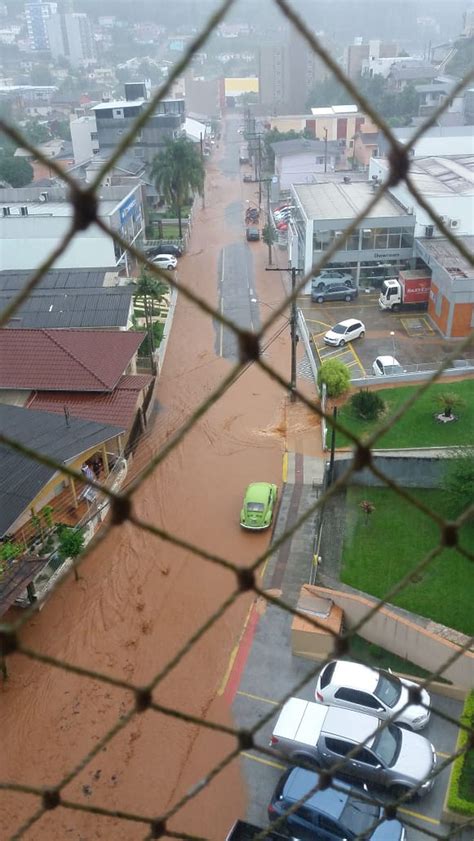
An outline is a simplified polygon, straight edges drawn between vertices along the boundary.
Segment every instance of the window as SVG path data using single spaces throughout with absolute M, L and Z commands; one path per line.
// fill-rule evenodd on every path
M 324 688 L 330 683 L 334 673 L 336 663 L 337 662 L 333 661 L 326 666 L 322 671 L 320 677 L 320 687 Z
M 339 700 L 341 700 L 356 704 L 360 704 L 359 695 L 361 694 L 354 690 L 347 688 L 341 688 L 335 693 L 335 697 Z
M 114 108 L 116 109 L 112 109 L 113 117 L 115 119 L 123 119 L 124 117 L 124 109 L 122 108 Z
M 344 740 L 329 737 L 325 739 L 328 750 L 337 755 L 341 756 L 345 756 L 351 751 L 354 746 L 350 743 L 345 742 Z
M 380 764 L 377 759 L 370 751 L 363 747 L 355 756 L 356 761 L 363 763 L 372 767 L 376 767 Z
M 318 825 L 321 829 L 331 833 L 334 838 L 347 839 L 347 835 L 345 831 L 337 824 L 335 822 L 325 815 L 321 814 L 319 817 Z

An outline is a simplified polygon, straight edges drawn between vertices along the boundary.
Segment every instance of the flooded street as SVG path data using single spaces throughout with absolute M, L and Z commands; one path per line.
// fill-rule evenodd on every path
M 113 529 L 82 565 L 79 583 L 69 578 L 21 631 L 21 639 L 33 650 L 141 686 L 158 673 L 236 587 L 233 573 L 128 524 Z M 249 481 L 262 480 L 281 484 L 282 457 L 286 440 L 286 396 L 280 387 L 252 364 L 134 493 L 134 508 L 140 518 L 166 529 L 169 533 L 238 564 L 247 565 L 268 546 L 269 534 L 243 534 L 238 525 L 243 492 Z M 68 775 L 134 704 L 129 691 L 14 655 L 9 662 L 10 678 L 0 689 L 2 740 L 0 778 L 28 785 L 53 787 Z M 62 791 L 65 801 L 153 817 L 170 808 L 234 747 L 234 739 L 150 710 L 134 717 Z M 161 378 L 156 387 L 157 408 L 153 425 L 140 446 L 132 470 L 139 472 L 233 368 L 229 340 L 219 342 L 219 325 L 180 294 Z M 227 260 L 240 260 L 244 238 L 243 217 L 246 194 L 238 170 L 238 118 L 227 119 L 227 135 L 207 169 L 205 209 L 196 209 L 189 251 L 179 262 L 179 279 L 211 305 L 227 310 L 221 275 L 223 248 Z M 153 693 L 159 704 L 232 726 L 231 714 L 219 691 L 252 598 L 246 593 L 198 641 Z M 234 819 L 245 814 L 246 795 L 236 760 L 170 821 L 170 829 L 223 839 Z M 148 836 L 145 824 L 60 807 L 44 815 L 22 836 L 30 841 L 134 841 Z M 248 276 L 241 292 L 235 264 L 231 267 L 233 311 L 252 312 L 256 304 L 240 305 L 235 296 L 255 294 L 262 323 L 284 294 L 279 273 L 265 273 L 267 247 L 252 243 L 253 277 Z M 10 838 L 39 805 L 36 797 L 21 793 L 0 794 L 0 838 Z M 289 333 L 282 318 L 265 337 L 265 359 L 287 377 L 289 369 Z

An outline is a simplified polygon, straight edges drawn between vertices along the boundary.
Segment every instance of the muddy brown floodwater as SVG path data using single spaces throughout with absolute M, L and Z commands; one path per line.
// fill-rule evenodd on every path
M 69 578 L 21 631 L 22 640 L 33 649 L 65 661 L 141 685 L 156 675 L 236 586 L 234 574 L 128 524 L 114 528 L 84 562 L 79 583 Z M 280 387 L 253 364 L 134 493 L 134 507 L 140 517 L 239 565 L 246 565 L 267 547 L 268 535 L 250 535 L 239 531 L 238 518 L 243 489 L 255 477 L 281 484 L 281 458 L 285 443 L 286 396 Z M 2 745 L 0 763 L 0 779 L 36 786 L 53 786 L 66 776 L 131 707 L 132 693 L 16 655 L 9 662 L 10 678 L 0 689 Z M 150 710 L 134 717 L 65 788 L 63 798 L 87 806 L 124 810 L 136 815 L 155 816 L 172 806 L 234 747 L 234 739 Z M 145 465 L 229 371 L 232 364 L 216 356 L 214 328 L 210 319 L 180 295 L 162 374 L 155 390 L 159 406 L 154 424 L 138 451 L 133 470 Z M 231 714 L 219 693 L 231 652 L 238 639 L 252 597 L 242 594 L 225 614 L 185 656 L 153 693 L 162 705 L 214 721 L 232 725 Z M 196 212 L 189 254 L 180 261 L 180 278 L 216 307 L 217 303 L 219 249 L 243 236 L 225 222 L 225 206 L 243 199 L 240 177 L 223 176 L 218 162 L 222 147 L 208 169 L 206 207 Z M 246 795 L 236 759 L 169 822 L 173 829 L 222 840 L 234 819 L 245 814 Z M 147 837 L 145 824 L 60 807 L 44 816 L 23 835 L 30 841 L 133 841 Z M 0 839 L 10 838 L 39 805 L 34 795 L 3 792 L 0 796 Z M 260 299 L 269 301 L 284 293 L 277 275 L 263 272 L 265 246 L 256 245 L 256 280 Z M 288 375 L 288 337 L 286 330 L 266 351 L 266 360 Z

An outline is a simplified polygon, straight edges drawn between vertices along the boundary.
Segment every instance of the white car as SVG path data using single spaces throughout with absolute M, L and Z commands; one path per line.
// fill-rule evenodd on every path
M 324 337 L 324 342 L 327 344 L 342 347 L 348 342 L 352 341 L 357 338 L 362 338 L 365 334 L 365 326 L 360 320 L 354 319 L 348 319 L 338 323 L 327 332 Z
M 401 365 L 395 357 L 388 355 L 384 356 L 378 356 L 373 363 L 373 372 L 375 376 L 386 376 L 394 374 L 400 374 L 404 372 L 404 370 Z
M 172 270 L 176 268 L 177 264 L 177 259 L 175 256 L 167 254 L 160 254 L 152 259 L 152 263 L 160 267 L 165 269 Z
M 410 688 L 418 688 L 417 684 L 405 679 L 399 678 L 387 671 L 375 669 L 355 662 L 339 660 L 329 662 L 322 670 L 316 684 L 315 697 L 318 703 L 341 706 L 348 709 L 371 714 L 382 720 L 394 717 L 394 722 L 400 726 L 416 731 L 425 727 L 429 723 L 431 699 L 425 688 L 421 690 L 421 704 L 408 704 Z

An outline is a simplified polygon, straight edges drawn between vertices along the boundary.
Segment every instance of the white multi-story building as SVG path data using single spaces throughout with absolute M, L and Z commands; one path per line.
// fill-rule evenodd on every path
M 55 187 L 44 190 L 38 187 L 10 188 L 1 190 L 0 211 L 0 250 L 2 257 L 2 270 L 33 270 L 44 261 L 59 244 L 70 229 L 74 212 L 65 187 Z M 96 225 L 90 225 L 86 230 L 77 232 L 65 251 L 55 262 L 55 268 L 90 268 L 125 269 L 129 275 L 131 257 L 112 241 L 114 240 Z M 101 187 L 98 215 L 108 228 L 118 232 L 131 245 L 144 236 L 144 218 L 141 185 Z
M 47 27 L 51 53 L 54 59 L 65 58 L 73 65 L 79 65 L 94 61 L 96 57 L 95 48 L 90 21 L 88 15 L 84 13 L 53 14 L 47 21 Z
M 99 146 L 95 113 L 73 117 L 70 121 L 70 128 L 74 159 L 74 164 L 77 165 L 89 160 L 99 152 Z
M 57 13 L 58 4 L 55 2 L 47 2 L 44 0 L 31 0 L 25 4 L 25 15 L 29 42 L 32 50 L 39 51 L 49 50 L 50 46 L 47 25 L 49 18 Z

